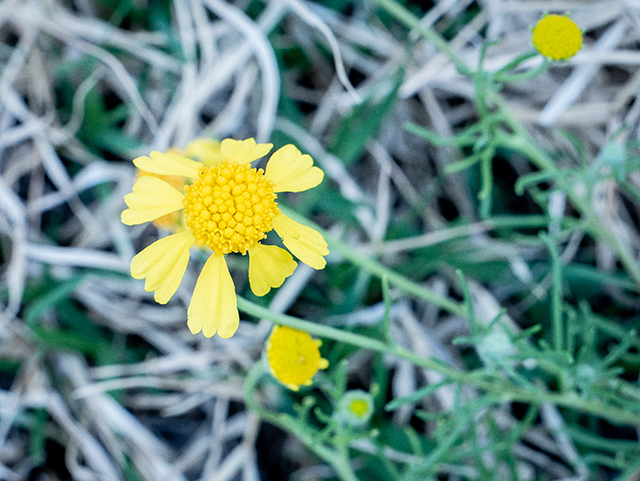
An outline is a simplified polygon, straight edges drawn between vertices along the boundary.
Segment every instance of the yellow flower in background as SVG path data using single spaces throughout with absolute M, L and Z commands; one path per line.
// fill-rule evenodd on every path
M 565 60 L 575 55 L 580 49 L 582 45 L 582 33 L 576 24 L 567 16 L 553 14 L 544 16 L 536 25 L 533 30 L 532 41 L 535 47 L 541 54 L 554 60 Z
M 268 365 L 273 376 L 288 388 L 295 391 L 299 390 L 300 386 L 306 386 L 311 385 L 311 380 L 318 370 L 328 368 L 328 360 L 321 358 L 319 350 L 322 341 L 315 340 L 306 332 L 288 327 L 275 325 L 267 342 L 266 350 Z
M 223 161 L 224 157 L 221 150 L 221 143 L 215 140 L 206 138 L 199 138 L 193 140 L 185 147 L 181 153 L 185 156 L 200 162 L 206 167 L 216 165 Z
M 324 256 L 328 254 L 327 244 L 320 233 L 291 219 L 280 212 L 276 200 L 278 192 L 299 192 L 318 186 L 324 175 L 309 155 L 304 155 L 293 145 L 286 145 L 272 154 L 265 171 L 251 167 L 250 163 L 266 155 L 272 149 L 272 144 L 256 144 L 252 138 L 242 141 L 226 139 L 220 143 L 220 156 L 216 159 L 207 158 L 208 165 L 175 153 L 151 152 L 150 156 L 133 159 L 135 167 L 156 176 L 142 175 L 125 198 L 128 208 L 121 213 L 122 222 L 129 225 L 151 222 L 170 213 L 180 211 L 184 217 L 185 229 L 156 241 L 134 257 L 131 264 L 131 275 L 137 279 L 145 279 L 145 290 L 155 292 L 154 299 L 161 304 L 167 303 L 176 291 L 185 273 L 192 246 L 209 247 L 213 253 L 206 262 L 197 281 L 188 311 L 188 327 L 194 335 L 201 331 L 208 338 L 217 333 L 222 338 L 230 338 L 238 328 L 239 318 L 235 288 L 224 255 L 232 253 L 249 254 L 249 280 L 252 291 L 259 296 L 267 294 L 272 287 L 279 287 L 297 266 L 290 253 L 280 247 L 259 243 L 274 228 L 285 246 L 301 261 L 316 269 L 322 269 L 326 264 Z M 192 184 L 177 188 L 157 176 L 177 176 L 192 180 Z

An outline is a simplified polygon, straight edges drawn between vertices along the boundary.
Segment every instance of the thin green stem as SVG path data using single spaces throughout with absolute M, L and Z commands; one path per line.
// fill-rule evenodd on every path
M 274 413 L 262 407 L 255 398 L 254 395 L 258 382 L 264 373 L 261 363 L 256 363 L 248 374 L 245 383 L 245 402 L 248 408 L 254 412 L 262 419 L 289 432 L 293 433 L 299 439 L 313 452 L 322 459 L 332 465 L 338 475 L 342 481 L 359 481 L 349 463 L 348 450 L 346 455 L 328 447 L 316 439 L 317 431 L 303 423 L 288 415 L 283 413 Z
M 283 314 L 274 313 L 268 309 L 250 302 L 238 296 L 238 308 L 243 312 L 256 317 L 269 319 L 275 323 L 305 331 L 317 336 L 345 343 L 386 354 L 390 354 L 409 361 L 420 367 L 438 372 L 449 378 L 462 384 L 472 385 L 487 392 L 501 392 L 505 401 L 514 401 L 539 404 L 547 402 L 593 414 L 615 423 L 635 425 L 640 425 L 640 415 L 598 401 L 585 399 L 572 392 L 566 393 L 532 392 L 531 390 L 515 387 L 507 381 L 494 378 L 487 380 L 486 376 L 473 373 L 465 373 L 435 360 L 421 357 L 398 345 L 387 343 L 361 335 L 314 323 Z
M 439 295 L 407 279 L 403 276 L 383 266 L 373 259 L 365 257 L 349 246 L 326 234 L 325 238 L 334 252 L 338 252 L 345 259 L 380 278 L 386 275 L 390 284 L 413 296 L 431 303 L 444 310 L 450 313 L 464 318 L 466 312 L 463 306 L 457 303 Z
M 535 69 L 517 74 L 502 74 L 495 77 L 496 81 L 502 83 L 512 83 L 525 81 L 530 80 L 537 77 L 544 72 L 549 69 L 550 62 L 548 59 L 544 59 L 544 61 Z
M 387 343 L 391 342 L 391 335 L 390 326 L 391 322 L 390 318 L 391 304 L 391 299 L 388 279 L 386 275 L 382 277 L 382 287 L 383 297 L 385 305 L 385 311 L 382 322 L 382 331 L 384 338 Z
M 564 344 L 563 340 L 565 331 L 562 314 L 562 284 L 561 263 L 559 257 L 558 251 L 553 241 L 549 235 L 545 233 L 541 233 L 540 237 L 545 243 L 551 255 L 551 265 L 553 281 L 552 286 L 551 310 L 552 326 L 555 350 L 562 351 Z
M 501 75 L 512 70 L 518 66 L 523 62 L 540 54 L 535 50 L 531 50 L 517 57 L 495 72 L 495 76 Z
M 238 296 L 238 309 L 247 314 L 260 318 L 266 318 L 275 323 L 304 331 L 319 337 L 349 344 L 385 354 L 392 354 L 409 361 L 418 366 L 437 371 L 450 378 L 457 381 L 471 383 L 483 389 L 491 389 L 491 383 L 481 380 L 476 377 L 453 368 L 434 360 L 421 357 L 406 349 L 394 344 L 385 342 L 365 336 L 308 321 L 284 314 L 275 313 L 264 307 L 258 305 Z
M 478 197 L 481 202 L 481 218 L 488 218 L 490 214 L 492 202 L 493 179 L 492 162 L 495 151 L 495 149 L 491 146 L 484 151 L 482 156 L 481 167 L 482 190 L 479 192 Z
M 387 254 L 418 249 L 433 246 L 459 238 L 497 229 L 514 229 L 544 227 L 550 223 L 549 217 L 542 215 L 523 215 L 521 216 L 496 216 L 483 221 L 455 226 L 427 234 L 388 241 L 372 247 L 373 252 L 380 254 Z M 563 219 L 563 227 L 573 229 L 579 224 L 571 219 Z
M 432 30 L 423 26 L 418 18 L 408 10 L 397 2 L 393 0 L 373 0 L 379 5 L 397 19 L 408 27 L 415 30 L 426 40 L 432 43 L 437 49 L 448 57 L 456 67 L 459 72 L 465 75 L 469 75 L 473 72 L 454 51 L 450 47 L 446 41 L 438 34 Z
M 255 317 L 268 319 L 278 324 L 304 331 L 316 336 L 337 341 L 343 342 L 363 348 L 379 352 L 387 352 L 388 345 L 381 341 L 367 337 L 320 324 L 315 323 L 287 315 L 275 313 L 264 307 L 258 305 L 238 296 L 238 310 Z
M 347 245 L 335 238 L 326 231 L 318 226 L 311 223 L 297 214 L 284 207 L 279 205 L 280 210 L 288 216 L 300 223 L 310 225 L 315 229 L 321 233 L 329 245 L 330 251 L 339 253 L 345 259 L 380 278 L 387 277 L 389 284 L 393 285 L 401 290 L 418 298 L 427 301 L 452 314 L 462 317 L 466 317 L 466 310 L 462 305 L 441 296 L 407 279 L 403 276 L 383 266 L 376 261 L 365 256 L 359 253 L 352 247 Z
M 591 207 L 588 200 L 579 196 L 561 177 L 557 181 L 576 209 L 581 213 L 585 220 L 587 229 L 592 236 L 605 242 L 616 254 L 623 265 L 638 287 L 640 287 L 640 267 L 631 253 L 619 243 L 618 239 L 607 229 L 603 226 L 600 220 Z M 558 171 L 549 156 L 535 145 L 528 134 L 520 124 L 510 116 L 504 103 L 499 96 L 495 94 L 494 99 L 504 116 L 506 123 L 514 133 L 510 134 L 499 132 L 497 138 L 502 146 L 520 153 L 526 157 L 541 170 L 551 173 L 555 175 Z
M 507 400 L 540 405 L 545 402 L 549 402 L 555 405 L 591 414 L 621 425 L 628 425 L 635 426 L 640 425 L 640 415 L 630 412 L 627 410 L 614 407 L 609 404 L 605 404 L 598 400 L 589 400 L 579 397 L 575 392 L 570 392 L 562 394 L 543 392 L 519 391 L 505 392 L 504 397 L 506 402 Z
M 446 165 L 444 169 L 445 174 L 452 174 L 466 169 L 476 164 L 482 160 L 484 152 L 482 151 L 471 155 L 460 161 L 451 163 Z

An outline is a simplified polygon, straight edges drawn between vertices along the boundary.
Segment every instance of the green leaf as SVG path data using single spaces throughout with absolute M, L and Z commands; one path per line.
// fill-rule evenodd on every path
M 451 381 L 443 381 L 438 383 L 425 386 L 422 388 L 415 391 L 407 396 L 397 398 L 386 404 L 385 409 L 387 411 L 393 411 L 404 405 L 418 402 L 436 392 L 441 387 L 448 384 L 451 384 Z
M 35 326 L 31 329 L 38 337 L 37 341 L 40 346 L 46 349 L 65 350 L 79 352 L 96 357 L 103 355 L 102 351 L 111 349 L 111 345 L 104 341 L 98 341 L 84 337 L 71 330 L 61 330 L 49 328 L 44 328 L 39 326 Z
M 108 151 L 123 157 L 130 157 L 129 153 L 141 145 L 139 141 L 123 132 L 120 124 L 128 115 L 130 106 L 126 104 L 120 105 L 112 109 L 107 110 L 103 99 L 97 88 L 93 88 L 86 96 L 83 122 L 78 136 L 89 148 Z
M 363 154 L 369 141 L 376 135 L 383 121 L 394 105 L 403 76 L 401 71 L 397 71 L 393 79 L 393 85 L 379 100 L 371 96 L 360 104 L 355 106 L 349 114 L 337 125 L 329 150 L 343 161 L 345 165 L 349 166 Z
M 78 275 L 65 281 L 57 283 L 50 281 L 52 285 L 44 290 L 45 294 L 37 298 L 31 303 L 26 311 L 24 318 L 26 324 L 33 327 L 39 318 L 50 309 L 54 308 L 58 304 L 69 297 L 70 295 L 85 278 L 85 275 Z

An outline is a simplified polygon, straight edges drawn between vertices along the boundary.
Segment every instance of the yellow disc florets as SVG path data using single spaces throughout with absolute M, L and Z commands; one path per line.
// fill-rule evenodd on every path
M 336 414 L 337 418 L 346 424 L 355 427 L 361 427 L 367 424 L 373 415 L 374 409 L 374 400 L 370 393 L 360 390 L 351 390 L 346 392 L 340 400 Z
M 567 59 L 575 55 L 580 49 L 582 45 L 582 35 L 580 29 L 569 17 L 561 15 L 545 15 L 536 25 L 533 30 L 532 41 L 537 50 L 543 55 L 555 60 L 562 60 Z
M 369 408 L 369 406 L 365 400 L 361 399 L 353 399 L 349 405 L 348 409 L 356 416 L 361 417 L 366 413 Z
M 270 369 L 274 377 L 291 389 L 296 390 L 302 385 L 308 385 L 313 377 L 319 369 L 324 369 L 328 366 L 328 362 L 320 356 L 319 347 L 320 342 L 315 340 L 306 332 L 283 326 L 275 326 L 267 343 L 267 358 Z
M 227 254 L 233 252 L 246 253 L 248 248 L 258 243 L 271 230 L 274 217 L 280 213 L 275 201 L 274 184 L 265 178 L 263 169 L 256 170 L 248 164 L 239 164 L 226 159 L 215 167 L 205 167 L 191 186 L 185 186 L 184 209 L 185 222 L 199 244 L 208 246 L 217 254 Z

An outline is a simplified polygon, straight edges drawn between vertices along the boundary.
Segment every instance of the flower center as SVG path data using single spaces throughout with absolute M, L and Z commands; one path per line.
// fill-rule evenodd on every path
M 532 42 L 541 54 L 555 60 L 562 60 L 570 58 L 578 52 L 582 45 L 582 33 L 576 24 L 569 18 L 564 15 L 551 15 L 546 16 L 539 21 L 533 29 Z
M 362 399 L 356 399 L 351 402 L 349 407 L 350 411 L 357 416 L 361 417 L 368 411 L 369 407 L 366 401 Z
M 274 192 L 274 183 L 264 178 L 264 170 L 251 168 L 250 164 L 239 164 L 226 159 L 215 167 L 205 167 L 191 186 L 185 186 L 184 209 L 185 222 L 199 244 L 209 246 L 215 254 L 227 254 L 235 251 L 245 254 L 248 248 L 258 243 L 272 228 L 273 218 L 280 213 L 275 200 L 277 196 Z

